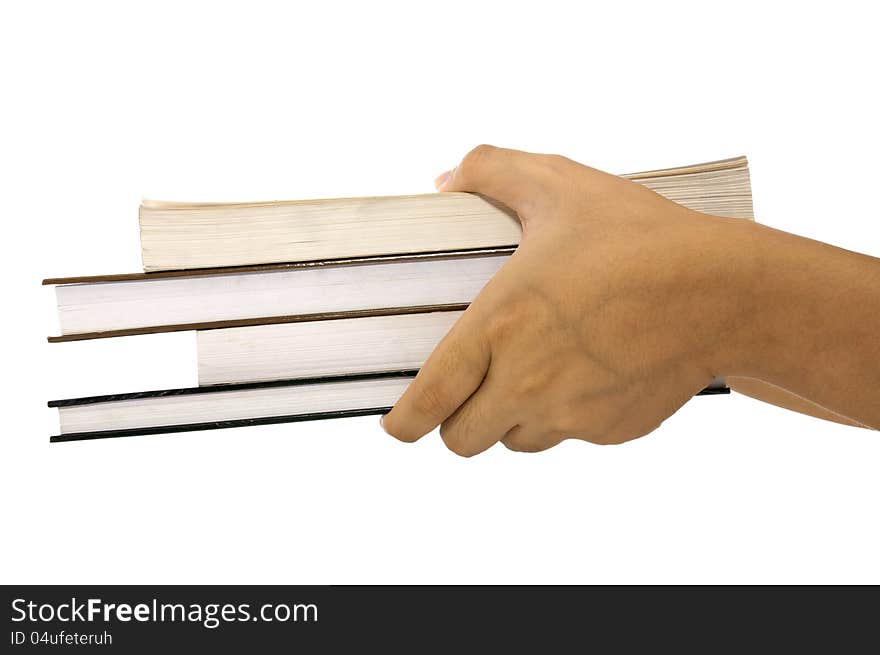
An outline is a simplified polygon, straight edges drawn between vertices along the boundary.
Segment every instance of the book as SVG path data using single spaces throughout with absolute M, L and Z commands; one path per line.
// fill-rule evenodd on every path
M 503 205 L 475 194 L 454 192 L 407 196 L 234 203 L 193 203 L 144 200 L 139 211 L 142 258 L 145 271 L 192 269 L 327 260 L 395 254 L 409 254 L 516 246 L 521 238 L 521 228 L 515 215 Z M 702 164 L 623 175 L 687 207 L 713 215 L 747 218 L 753 217 L 747 162 L 745 156 Z
M 197 332 L 198 385 L 211 385 L 384 372 L 420 368 L 434 348 L 463 313 L 459 310 L 383 315 L 224 329 L 202 330 Z
M 49 401 L 59 411 L 60 433 L 50 439 L 56 442 L 183 432 L 378 414 L 389 412 L 435 346 L 462 313 L 460 309 L 400 314 L 197 331 L 199 387 L 150 391 Z M 697 395 L 729 393 L 722 380 L 716 380 Z
M 198 330 L 199 387 L 140 392 L 50 401 L 59 412 L 60 430 L 53 442 L 201 430 L 384 413 L 390 410 L 441 337 L 515 249 L 520 237 L 519 225 L 504 207 L 473 194 L 430 194 L 425 196 L 238 204 L 143 203 L 140 215 L 146 273 L 43 280 L 56 286 L 61 334 L 50 342 L 175 330 Z M 628 176 L 688 207 L 714 215 L 753 218 L 747 162 L 744 157 Z M 718 379 L 698 395 L 730 392 Z
M 388 412 L 414 377 L 416 370 L 383 373 L 263 382 L 235 385 L 222 385 L 151 391 L 50 401 L 47 406 L 58 409 L 61 433 L 51 437 L 50 442 L 64 442 L 205 430 L 383 414 Z M 729 394 L 728 388 L 706 388 L 697 395 Z
M 249 205 L 186 205 L 180 212 L 181 243 L 194 258 L 223 250 L 227 236 L 218 233 L 226 226 L 253 227 L 247 239 L 234 238 L 236 244 L 247 242 L 254 261 L 273 258 L 256 254 L 265 222 L 257 218 L 248 224 L 248 207 L 288 208 L 273 219 L 276 228 L 285 221 L 294 233 L 320 214 L 329 233 L 319 237 L 338 246 L 333 252 L 339 254 L 356 232 L 344 231 L 345 226 L 361 222 L 385 224 L 388 219 L 371 212 L 378 207 L 411 207 L 420 199 L 411 221 L 398 229 L 419 232 L 425 252 L 380 254 L 312 260 L 87 277 L 49 278 L 42 283 L 55 286 L 61 335 L 48 338 L 52 342 L 147 333 L 242 326 L 417 311 L 427 307 L 460 309 L 470 302 L 515 249 L 515 245 L 433 252 L 446 241 L 431 241 L 442 221 L 458 222 L 442 211 L 431 213 L 445 193 L 403 198 L 365 199 L 359 209 L 348 200 L 303 201 L 291 203 L 253 203 Z M 689 207 L 718 215 L 753 218 L 747 159 L 742 157 L 628 176 Z M 188 233 L 197 226 L 187 216 L 198 216 L 204 207 L 228 216 L 199 231 L 200 237 Z M 315 254 L 294 246 L 287 239 L 285 255 L 295 259 Z M 472 201 L 481 206 L 487 202 L 474 195 Z M 234 214 L 234 207 L 241 207 L 244 214 Z M 141 222 L 143 229 L 145 212 L 142 207 Z
M 51 401 L 47 404 L 59 410 L 60 434 L 50 438 L 51 442 L 75 441 L 89 439 L 179 432 L 377 414 L 389 411 L 414 376 L 415 370 L 375 375 L 363 375 L 329 378 L 289 380 L 266 383 L 161 390 Z
M 44 284 L 57 284 L 55 289 L 61 336 L 48 338 L 53 342 L 157 332 L 243 326 L 256 324 L 322 320 L 340 317 L 409 312 L 428 307 L 464 308 L 511 255 L 512 248 L 467 252 L 385 257 L 237 269 L 223 269 L 44 280 Z
M 436 346 L 462 314 L 461 309 L 335 319 L 324 322 L 305 322 L 263 325 L 228 329 L 201 330 L 197 332 L 198 381 L 200 385 L 218 385 L 382 372 L 420 368 Z M 724 386 L 723 380 L 717 379 L 709 386 Z

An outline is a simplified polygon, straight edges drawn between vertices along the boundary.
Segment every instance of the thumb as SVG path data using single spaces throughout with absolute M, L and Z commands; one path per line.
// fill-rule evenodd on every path
M 434 182 L 438 191 L 448 192 L 455 191 L 476 193 L 497 200 L 516 212 L 521 218 L 532 211 L 535 205 L 547 196 L 547 189 L 550 178 L 550 169 L 546 162 L 547 156 L 481 144 L 469 152 L 457 167 L 439 176 Z

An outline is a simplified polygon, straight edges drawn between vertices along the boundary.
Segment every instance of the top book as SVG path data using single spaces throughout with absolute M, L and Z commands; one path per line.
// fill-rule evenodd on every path
M 144 200 L 139 211 L 143 265 L 146 272 L 329 260 L 397 254 L 414 254 L 516 246 L 522 234 L 517 217 L 504 207 L 478 195 L 463 193 L 439 193 L 422 195 L 239 203 L 190 203 Z M 702 164 L 623 175 L 691 209 L 719 216 L 753 218 L 747 159 L 739 157 Z

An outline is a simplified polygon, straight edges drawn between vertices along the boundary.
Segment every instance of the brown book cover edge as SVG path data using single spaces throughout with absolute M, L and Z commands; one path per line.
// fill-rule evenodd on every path
M 444 311 L 461 311 L 467 308 L 468 303 L 399 307 L 362 310 L 351 310 L 347 311 L 239 319 L 196 323 L 154 326 L 98 332 L 72 334 L 46 337 L 49 343 L 56 343 L 126 336 L 182 331 L 203 330 L 242 327 L 262 325 L 319 321 L 405 314 L 426 313 Z
M 452 251 L 441 251 L 320 260 L 243 266 L 177 270 L 140 273 L 115 274 L 91 276 L 57 277 L 42 279 L 42 285 L 86 284 L 95 283 L 134 281 L 142 281 L 155 279 L 238 274 L 335 266 L 363 265 L 390 262 L 427 260 L 432 259 L 451 259 L 513 254 L 517 245 L 509 245 L 490 248 L 468 249 Z

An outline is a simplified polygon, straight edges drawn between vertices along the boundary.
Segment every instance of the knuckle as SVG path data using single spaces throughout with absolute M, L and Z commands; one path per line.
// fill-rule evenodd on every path
M 470 447 L 467 441 L 460 432 L 452 430 L 446 430 L 441 427 L 441 438 L 448 449 L 455 454 L 465 458 L 472 457 L 475 453 L 472 447 Z
M 439 433 L 444 442 L 448 445 L 450 443 L 457 440 L 457 436 L 460 432 L 457 428 L 452 418 L 440 424 Z
M 552 444 L 545 439 L 534 436 L 527 436 L 523 437 L 508 437 L 501 442 L 509 449 L 516 452 L 533 453 L 540 452 L 549 448 Z
M 442 423 L 439 430 L 441 438 L 448 449 L 459 456 L 465 457 L 469 457 L 475 454 L 472 450 L 469 445 L 472 441 L 470 437 L 471 435 L 467 420 L 459 413 Z
M 504 439 L 501 443 L 509 450 L 513 452 L 527 452 L 521 444 L 515 440 L 509 439 Z
M 525 431 L 520 428 L 513 431 L 502 440 L 503 445 L 512 451 L 534 453 L 546 450 L 554 446 L 562 440 L 562 436 L 553 432 L 540 430 L 538 431 Z
M 598 445 L 617 445 L 630 440 L 635 437 L 622 433 L 618 425 L 610 425 L 606 423 L 598 422 L 588 430 L 583 433 L 582 439 Z
M 573 171 L 573 161 L 563 156 L 554 154 L 548 155 L 540 155 L 536 163 L 542 179 L 545 185 L 551 188 L 558 188 L 559 184 L 564 184 L 567 180 L 571 180 L 571 176 Z
M 602 410 L 593 402 L 585 401 L 580 396 L 560 402 L 546 415 L 546 423 L 551 431 L 555 433 L 564 434 L 577 438 L 584 438 L 588 436 L 600 434 L 604 431 L 605 427 L 602 420 Z
M 460 164 L 459 169 L 459 173 L 466 179 L 476 171 L 486 164 L 498 149 L 488 144 L 480 144 L 467 153 Z
M 598 444 L 608 443 L 619 426 L 619 420 L 617 420 L 601 407 L 591 405 L 578 411 L 561 412 L 555 419 L 553 423 L 557 431 L 582 440 Z
M 507 439 L 502 442 L 505 447 L 514 452 L 528 453 L 537 452 L 537 449 L 531 445 L 515 439 Z
M 553 386 L 554 376 L 554 371 L 548 367 L 540 367 L 522 374 L 513 384 L 516 397 L 523 399 L 546 397 Z
M 439 419 L 444 418 L 446 407 L 445 394 L 439 389 L 431 385 L 423 385 L 415 386 L 412 405 L 416 412 L 431 419 Z
M 520 318 L 515 312 L 508 309 L 504 309 L 496 312 L 488 319 L 486 330 L 491 342 L 500 339 L 504 339 L 522 329 L 521 326 Z
M 461 457 L 465 458 L 469 458 L 473 457 L 476 453 L 470 449 L 464 446 L 459 446 L 457 447 L 450 447 L 449 449 L 455 454 Z
M 480 159 L 484 159 L 490 156 L 498 150 L 495 146 L 483 143 L 478 145 L 471 150 L 466 157 L 471 159 L 479 161 Z
M 572 434 L 569 438 L 601 446 L 614 445 L 620 443 L 620 441 L 613 439 L 609 434 L 593 430 L 588 431 L 582 430 L 578 433 Z
M 485 321 L 485 332 L 489 341 L 513 339 L 518 335 L 538 332 L 541 337 L 540 326 L 547 323 L 548 313 L 544 304 L 544 300 L 532 289 L 525 287 L 516 288 L 516 293 L 511 293 L 499 285 L 495 290 L 495 303 L 491 314 Z

